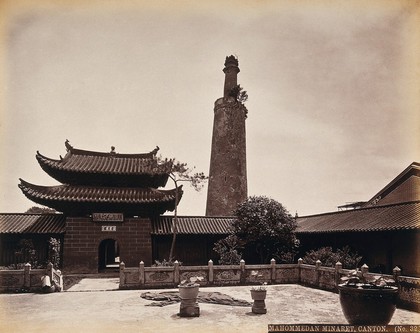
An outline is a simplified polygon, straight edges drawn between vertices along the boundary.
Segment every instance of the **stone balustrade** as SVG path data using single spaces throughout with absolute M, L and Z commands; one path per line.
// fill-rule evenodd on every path
M 58 290 L 62 290 L 63 286 L 63 279 L 62 275 L 60 271 L 54 269 L 51 263 L 48 264 L 46 269 L 32 269 L 30 264 L 28 263 L 24 265 L 24 269 L 16 270 L 0 270 L 0 292 L 29 292 L 40 291 L 42 288 L 42 279 L 46 274 L 50 279 L 50 281 L 54 281 L 57 286 L 59 286 Z
M 269 264 L 257 265 L 246 265 L 242 259 L 239 265 L 214 265 L 211 259 L 206 266 L 182 266 L 176 261 L 174 266 L 154 267 L 145 267 L 144 263 L 141 261 L 138 267 L 127 268 L 123 262 L 120 263 L 120 289 L 176 288 L 180 282 L 194 276 L 201 276 L 200 286 L 255 285 L 264 283 L 271 284 L 299 284 L 315 288 L 336 292 L 341 277 L 347 275 L 351 270 L 341 268 L 342 264 L 338 262 L 334 267 L 324 267 L 320 261 L 313 265 L 303 264 L 303 260 L 299 259 L 297 264 L 277 264 L 273 258 Z M 393 272 L 393 276 L 389 275 L 383 277 L 394 278 L 399 288 L 399 306 L 412 310 L 420 311 L 420 278 L 401 276 L 400 270 L 397 266 Z M 369 273 L 367 264 L 360 268 L 366 275 L 379 275 L 374 273 Z

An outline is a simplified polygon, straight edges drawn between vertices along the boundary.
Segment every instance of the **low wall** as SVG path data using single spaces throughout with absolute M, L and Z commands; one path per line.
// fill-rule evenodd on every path
M 146 267 L 142 261 L 138 267 L 126 268 L 124 263 L 120 263 L 120 289 L 142 289 L 165 288 L 176 288 L 180 282 L 196 276 L 201 277 L 200 286 L 254 285 L 263 283 L 272 284 L 297 284 L 334 292 L 338 292 L 337 286 L 340 282 L 340 278 L 348 274 L 351 270 L 343 269 L 341 263 L 337 263 L 334 268 L 328 267 L 323 267 L 320 261 L 313 265 L 304 264 L 300 258 L 297 264 L 277 264 L 273 258 L 269 264 L 263 265 L 246 265 L 243 259 L 239 265 L 220 265 L 214 266 L 211 259 L 206 266 L 181 266 L 176 261 L 174 266 L 162 267 Z M 399 295 L 398 306 L 420 312 L 420 278 L 400 276 L 400 270 L 396 267 L 393 275 L 382 275 L 385 277 L 394 278 L 399 288 Z M 365 264 L 362 268 L 367 275 L 378 275 L 368 272 L 368 268 Z
M 143 262 L 140 262 L 139 267 L 133 268 L 126 268 L 124 263 L 120 263 L 120 289 L 134 289 L 176 287 L 182 281 L 194 276 L 201 277 L 200 286 L 206 286 L 246 285 L 253 285 L 265 283 L 270 284 L 295 283 L 299 283 L 299 266 L 294 264 L 282 265 L 277 265 L 274 259 L 267 265 L 245 265 L 244 260 L 238 265 L 222 265 L 214 266 L 212 261 L 210 260 L 207 266 L 181 266 L 176 261 L 174 266 L 168 267 L 145 267 Z
M 29 263 L 24 265 L 24 269 L 18 270 L 0 270 L 0 292 L 29 292 L 40 291 L 42 288 L 42 278 L 46 275 L 50 277 L 50 281 L 54 281 L 56 285 L 60 286 L 59 290 L 62 290 L 63 286 L 63 279 L 60 271 L 54 269 L 52 264 L 50 263 L 46 269 L 31 269 L 31 265 Z

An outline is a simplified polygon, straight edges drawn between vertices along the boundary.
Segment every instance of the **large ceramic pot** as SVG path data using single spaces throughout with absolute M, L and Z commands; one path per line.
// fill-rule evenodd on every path
M 350 325 L 387 325 L 390 321 L 395 311 L 398 291 L 397 287 L 388 286 L 385 288 L 358 288 L 342 284 L 338 286 L 340 302 L 344 316 Z
M 265 304 L 265 300 L 267 291 L 265 290 L 255 290 L 251 289 L 251 297 L 254 301 L 252 307 L 252 312 L 256 314 L 263 314 L 267 313 L 266 305 Z
M 267 291 L 265 290 L 251 290 L 251 298 L 254 300 L 265 300 Z
M 192 299 L 196 299 L 198 295 L 199 289 L 199 284 L 195 284 L 193 285 L 187 285 L 185 286 L 179 285 L 179 291 L 181 300 L 185 299 L 187 300 Z
M 200 310 L 197 301 L 199 290 L 199 284 L 195 284 L 191 285 L 179 285 L 179 292 L 181 301 L 180 306 L 180 311 L 179 315 L 182 317 L 198 317 L 200 314 Z

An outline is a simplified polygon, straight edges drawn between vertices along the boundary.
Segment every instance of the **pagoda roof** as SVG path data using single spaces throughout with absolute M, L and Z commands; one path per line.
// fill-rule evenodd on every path
M 95 212 L 122 212 L 126 215 L 131 216 L 152 216 L 175 210 L 176 189 L 168 190 L 161 190 L 153 188 L 121 187 L 104 187 L 67 185 L 47 186 L 34 185 L 20 179 L 19 187 L 27 198 L 37 203 L 57 210 L 71 216 L 78 216 L 88 214 Z M 178 204 L 183 194 L 181 185 L 178 190 Z
M 38 151 L 36 157 L 41 167 L 45 172 L 58 181 L 65 184 L 82 185 L 93 185 L 135 187 L 165 187 L 172 165 L 172 161 L 168 160 L 161 163 L 157 159 L 156 154 L 160 147 L 157 147 L 149 153 L 135 154 L 124 154 L 116 153 L 114 147 L 108 152 L 99 152 L 77 149 L 73 147 L 66 141 L 67 154 L 59 159 L 52 159 L 43 155 Z

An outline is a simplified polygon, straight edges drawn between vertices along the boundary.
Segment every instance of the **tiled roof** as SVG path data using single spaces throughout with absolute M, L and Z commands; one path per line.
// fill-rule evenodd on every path
M 377 205 L 383 205 L 392 204 L 411 201 L 415 201 L 420 200 L 419 180 L 420 176 L 420 163 L 416 162 L 413 162 L 404 170 L 381 190 L 372 197 L 365 205 L 365 207 Z
M 160 190 L 152 188 L 132 188 L 77 186 L 68 185 L 50 186 L 40 186 L 31 184 L 20 179 L 19 187 L 27 198 L 39 204 L 50 207 L 62 212 L 88 212 L 93 210 L 102 211 L 109 209 L 117 209 L 120 211 L 129 213 L 148 209 L 156 208 L 155 211 L 150 211 L 154 214 L 161 214 L 168 210 L 174 210 L 176 192 L 175 189 L 169 190 Z M 178 204 L 183 194 L 182 187 L 178 187 Z
M 61 214 L 16 214 L 0 213 L 0 234 L 11 233 L 27 233 L 34 234 L 32 233 L 43 234 L 49 233 L 54 234 L 59 234 L 64 233 L 65 229 L 65 216 Z
M 90 176 L 82 179 L 90 184 L 98 178 L 96 183 L 109 181 L 116 183 L 121 182 L 122 177 L 114 177 L 119 176 L 129 177 L 131 183 L 134 181 L 145 181 L 145 176 L 156 178 L 158 182 L 156 186 L 165 186 L 172 164 L 169 160 L 159 164 L 156 155 L 158 148 L 149 153 L 143 154 L 120 154 L 113 151 L 106 153 L 75 149 L 66 141 L 67 153 L 64 158 L 56 159 L 52 159 L 44 156 L 38 152 L 36 157 L 42 169 L 54 178 L 63 183 L 75 183 L 81 175 L 88 175 Z
M 297 233 L 319 233 L 342 232 L 361 232 L 376 231 L 401 230 L 420 229 L 420 201 L 382 206 L 377 206 L 366 208 L 358 209 L 301 217 L 297 218 Z
M 177 219 L 177 234 L 216 234 L 225 235 L 229 233 L 229 229 L 235 217 L 197 217 L 179 216 Z M 153 229 L 152 234 L 159 235 L 172 235 L 172 228 L 173 216 L 165 216 L 165 215 L 157 218 L 152 221 Z

